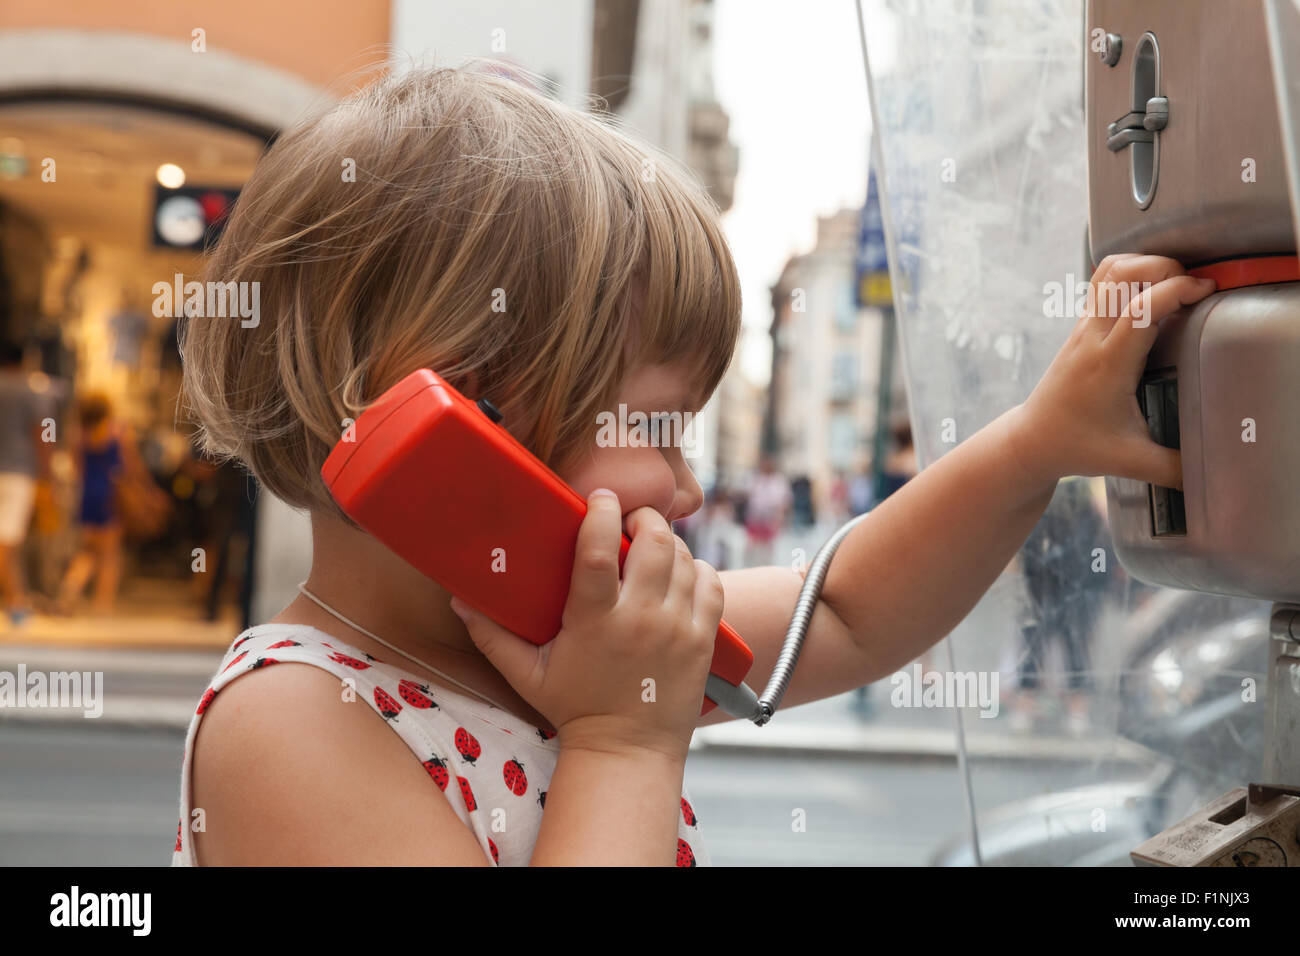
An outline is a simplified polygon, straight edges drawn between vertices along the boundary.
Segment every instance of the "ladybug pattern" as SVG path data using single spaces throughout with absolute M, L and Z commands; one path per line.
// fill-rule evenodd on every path
M 522 765 L 515 759 L 510 759 L 503 766 L 503 778 L 508 788 L 517 796 L 521 796 L 527 791 L 527 779 Z
M 395 718 L 400 711 L 402 706 L 383 690 L 377 686 L 374 690 L 374 699 L 379 712 L 388 720 Z
M 401 696 L 407 703 L 416 708 L 425 709 L 438 706 L 429 696 L 432 692 L 429 687 L 404 678 L 399 685 L 399 691 Z
M 469 781 L 465 777 L 458 776 L 457 778 L 467 811 L 472 812 L 478 809 Z
M 429 779 L 429 799 L 446 800 L 461 823 L 473 834 L 490 865 L 528 866 L 546 806 L 550 781 L 560 752 L 556 733 L 523 720 L 469 694 L 434 683 L 426 675 L 386 663 L 324 631 L 306 625 L 266 624 L 247 629 L 233 642 L 198 702 L 186 739 L 180 787 L 180 817 L 173 845 L 172 866 L 196 865 L 193 841 L 183 839 L 183 820 L 191 815 L 190 757 L 198 727 L 213 699 L 227 683 L 274 663 L 306 663 L 328 671 L 356 693 L 353 699 L 404 741 Z M 678 866 L 709 865 L 694 809 L 683 787 L 674 860 Z M 509 829 L 493 829 L 495 811 L 508 808 Z M 275 675 L 265 679 L 269 694 L 275 694 Z
M 481 746 L 475 737 L 463 727 L 458 727 L 455 736 L 455 746 L 462 759 L 472 766 L 481 754 Z
M 435 755 L 422 763 L 431 777 L 441 790 L 445 791 L 449 780 L 449 776 L 446 764 L 442 759 Z
M 358 670 L 363 670 L 368 668 L 372 665 L 352 657 L 337 652 L 330 655 L 329 659 L 336 662 Z

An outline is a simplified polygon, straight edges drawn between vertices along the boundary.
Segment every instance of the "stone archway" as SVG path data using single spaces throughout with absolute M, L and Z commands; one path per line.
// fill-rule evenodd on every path
M 181 42 L 139 33 L 50 29 L 0 31 L 0 100 L 47 98 L 109 99 L 164 107 L 264 135 L 272 135 L 313 109 L 333 101 L 326 91 L 284 70 L 218 49 L 197 53 Z

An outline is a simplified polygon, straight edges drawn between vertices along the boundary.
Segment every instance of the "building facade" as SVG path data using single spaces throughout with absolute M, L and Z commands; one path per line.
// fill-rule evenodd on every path
M 830 504 L 830 488 L 837 477 L 846 479 L 869 468 L 872 442 L 877 426 L 884 318 L 881 309 L 858 307 L 855 267 L 860 210 L 848 209 L 818 219 L 817 239 L 811 252 L 790 258 L 772 289 L 772 368 L 762 429 L 762 452 L 773 455 L 779 470 L 790 477 L 805 476 L 811 481 L 814 505 L 819 511 Z M 906 404 L 901 378 L 890 382 L 892 417 L 906 421 Z

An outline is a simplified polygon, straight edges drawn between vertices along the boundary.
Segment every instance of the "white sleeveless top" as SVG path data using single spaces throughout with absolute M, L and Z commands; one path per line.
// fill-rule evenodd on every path
M 271 623 L 255 626 L 241 633 L 221 661 L 191 720 L 186 738 L 180 785 L 180 814 L 171 865 L 196 866 L 193 840 L 186 838 L 186 821 L 191 819 L 191 757 L 198 728 L 208 704 L 222 688 L 248 671 L 282 662 L 311 664 L 355 683 L 356 693 L 407 745 L 430 776 L 430 785 L 442 790 L 459 819 L 473 832 L 490 865 L 528 866 L 539 831 L 548 787 L 560 751 L 553 734 L 476 698 L 426 683 L 417 675 L 373 657 L 316 628 L 304 625 Z M 678 866 L 710 865 L 694 811 L 683 787 L 679 816 L 676 861 Z M 505 832 L 492 830 L 493 809 L 508 808 L 511 824 Z

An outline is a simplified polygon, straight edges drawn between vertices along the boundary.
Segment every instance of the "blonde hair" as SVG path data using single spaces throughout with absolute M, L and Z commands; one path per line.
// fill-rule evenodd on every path
M 611 407 L 624 376 L 639 365 L 684 361 L 694 371 L 701 401 L 715 390 L 730 362 L 740 329 L 740 283 L 712 201 L 695 179 L 670 157 L 624 133 L 613 117 L 573 109 L 508 79 L 473 68 L 420 69 L 387 76 L 276 140 L 250 177 L 206 266 L 207 282 L 259 282 L 261 321 L 246 329 L 238 318 L 187 317 L 183 337 L 183 399 L 206 454 L 241 460 L 269 490 L 291 505 L 342 515 L 320 477 L 320 467 L 350 418 L 411 371 L 429 366 L 462 391 L 471 382 L 504 413 L 503 425 L 555 471 L 575 462 L 592 444 L 598 412 Z

